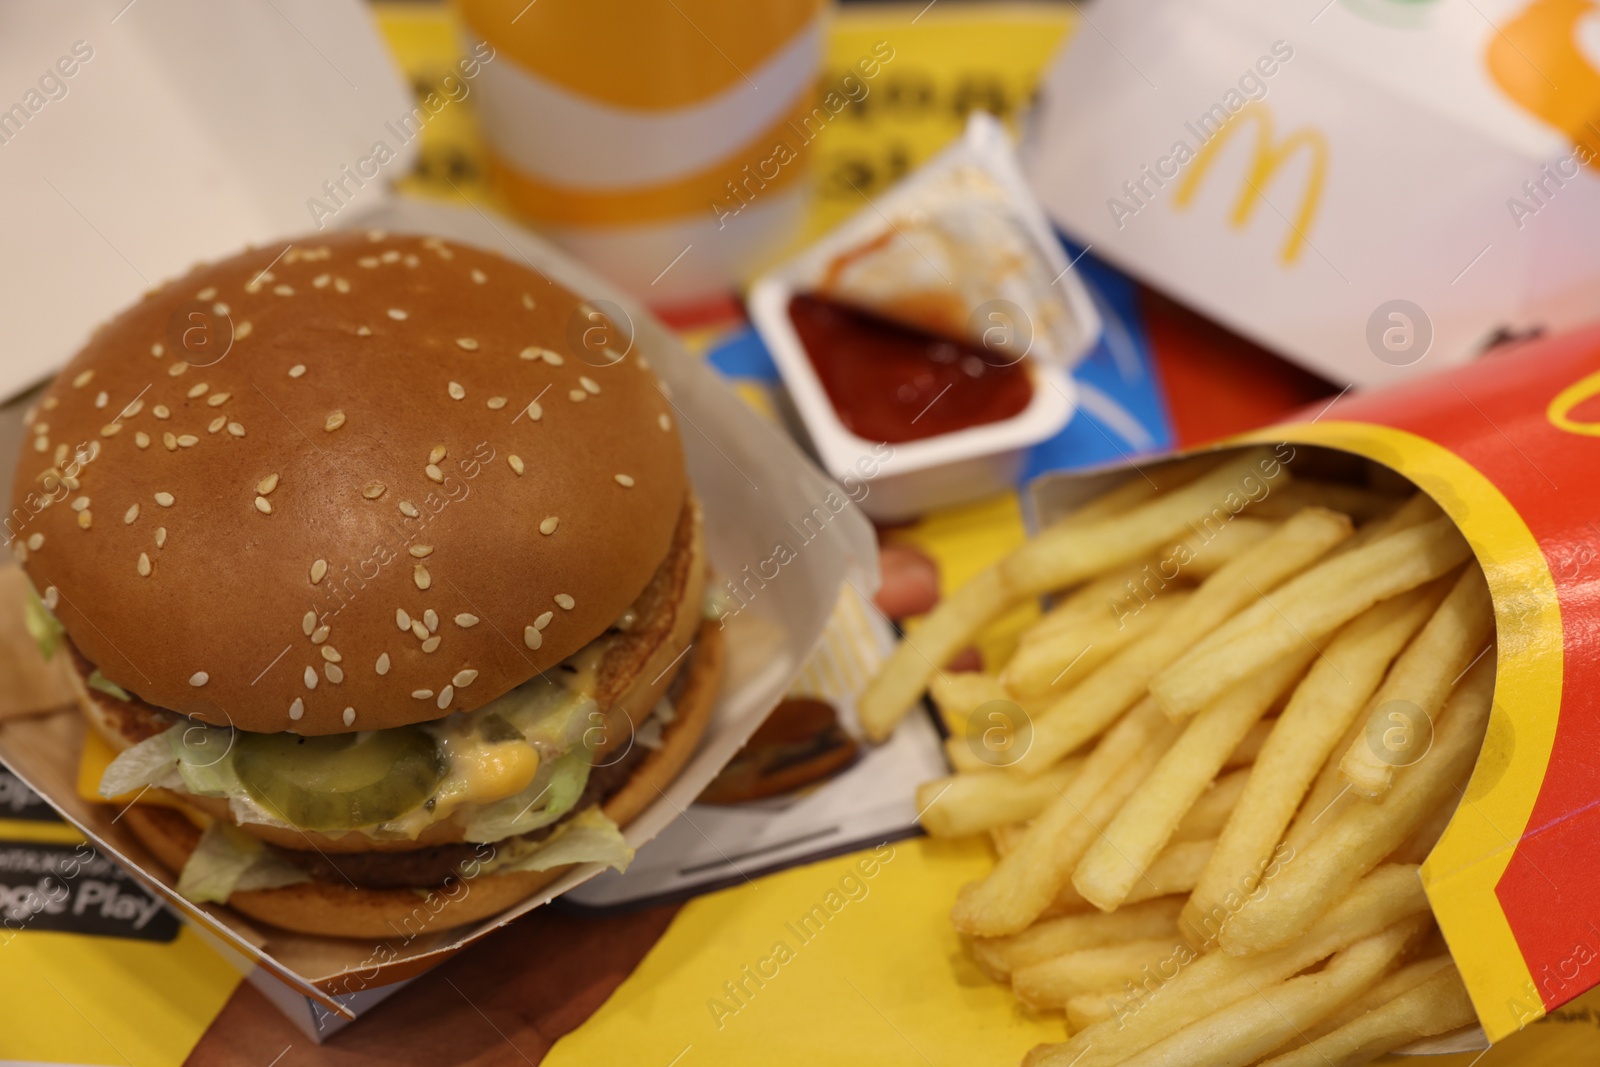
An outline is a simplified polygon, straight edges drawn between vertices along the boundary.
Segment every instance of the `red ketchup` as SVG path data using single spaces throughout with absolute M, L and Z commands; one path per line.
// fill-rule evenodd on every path
M 1034 387 L 1026 366 L 972 342 L 955 340 L 922 331 L 810 293 L 792 297 L 788 314 L 834 409 L 846 429 L 867 440 L 897 443 L 924 439 L 1013 417 L 1028 407 Z

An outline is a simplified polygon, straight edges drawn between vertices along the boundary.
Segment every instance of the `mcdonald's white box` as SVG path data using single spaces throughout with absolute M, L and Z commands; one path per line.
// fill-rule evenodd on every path
M 1269 5 L 1240 0 L 1123 0 L 1091 8 L 1046 80 L 1024 152 L 1029 180 L 1053 220 L 1096 253 L 1270 348 L 1339 383 L 1367 386 L 1442 364 L 1469 360 L 1501 341 L 1557 330 L 1600 316 L 1600 113 L 1600 5 L 1552 0 L 1301 0 Z

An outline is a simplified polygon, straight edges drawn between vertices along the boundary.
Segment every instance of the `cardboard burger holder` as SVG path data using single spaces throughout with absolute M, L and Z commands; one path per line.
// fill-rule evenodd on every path
M 410 169 L 417 143 L 399 141 L 392 121 L 412 114 L 412 103 L 360 3 L 299 0 L 228 9 L 194 0 L 165 0 L 115 21 L 116 4 L 8 12 L 0 44 L 0 68 L 44 71 L 82 40 L 94 57 L 77 65 L 67 96 L 51 102 L 5 149 L 7 166 L 0 173 L 0 223 L 13 253 L 0 262 L 0 284 L 8 291 L 7 357 L 0 369 L 0 395 L 14 398 L 68 360 L 93 328 L 150 286 L 199 260 L 227 255 L 248 243 L 268 245 L 313 229 L 305 202 L 384 140 L 395 155 L 379 176 L 357 189 L 327 224 L 437 235 L 526 262 L 631 326 L 634 348 L 647 354 L 679 413 L 689 474 L 705 511 L 708 555 L 713 570 L 732 575 L 793 538 L 788 525 L 837 491 L 773 426 L 759 418 L 640 306 L 515 225 L 478 209 L 392 198 L 384 184 Z M 599 872 L 593 864 L 576 868 L 531 898 L 480 924 L 447 931 L 431 930 L 423 894 L 416 922 L 387 942 L 318 938 L 259 927 L 222 907 L 194 905 L 177 896 L 174 873 L 162 869 L 117 820 L 118 808 L 84 799 L 78 780 L 85 721 L 73 707 L 47 709 L 50 677 L 11 651 L 0 657 L 0 689 L 32 686 L 37 699 L 1 703 L 30 713 L 0 720 L 0 759 L 88 836 L 93 845 L 163 896 L 192 923 L 290 987 L 284 1007 L 304 996 L 300 1016 L 351 1018 L 389 986 L 421 972 Z M 696 754 L 664 795 L 624 829 L 629 844 L 641 847 L 683 812 L 784 694 L 819 640 L 845 580 L 870 593 L 876 584 L 875 539 L 864 517 L 848 508 L 807 544 L 724 629 L 727 667 L 713 719 Z M 0 572 L 0 610 L 18 618 L 25 581 L 9 562 Z M 0 411 L 7 474 L 20 436 L 24 399 Z
M 1473 364 L 1370 393 L 1346 394 L 1293 420 L 1229 440 L 1220 446 L 1283 445 L 1316 464 L 1321 449 L 1363 457 L 1405 476 L 1433 499 L 1462 530 L 1486 576 L 1496 617 L 1497 668 L 1494 704 L 1479 758 L 1449 827 L 1421 869 L 1427 895 L 1490 1042 L 1498 1041 L 1600 983 L 1600 730 L 1600 493 L 1593 478 L 1600 469 L 1600 325 L 1504 349 Z M 1088 476 L 1047 476 L 1033 487 L 1038 518 L 1047 522 L 1128 475 L 1119 469 Z

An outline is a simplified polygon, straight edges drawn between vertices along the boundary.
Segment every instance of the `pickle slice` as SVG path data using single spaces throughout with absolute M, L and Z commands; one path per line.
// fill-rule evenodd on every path
M 267 810 L 301 829 L 335 833 L 396 819 L 426 802 L 448 768 L 430 735 L 415 727 L 398 727 L 357 735 L 333 735 L 305 737 L 287 733 L 267 734 L 238 733 L 232 756 L 234 769 L 245 790 Z

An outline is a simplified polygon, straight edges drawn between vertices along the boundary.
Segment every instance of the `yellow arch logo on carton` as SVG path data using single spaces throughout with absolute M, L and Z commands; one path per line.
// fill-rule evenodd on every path
M 1255 136 L 1249 165 L 1229 220 L 1233 229 L 1241 229 L 1247 224 L 1258 202 L 1265 199 L 1265 188 L 1281 168 L 1300 151 L 1307 152 L 1310 160 L 1308 174 L 1297 212 L 1289 223 L 1291 231 L 1280 250 L 1279 259 L 1284 265 L 1293 265 L 1300 256 L 1319 208 L 1324 186 L 1328 161 L 1328 145 L 1322 133 L 1314 128 L 1299 127 L 1280 140 L 1274 140 L 1274 123 L 1271 110 L 1257 101 L 1240 110 L 1200 147 L 1186 176 L 1175 191 L 1173 204 L 1181 210 L 1191 203 L 1200 183 L 1227 141 L 1248 122 L 1254 127 Z
M 1593 0 L 1534 0 L 1490 35 L 1484 61 L 1492 79 L 1512 101 L 1539 120 L 1569 136 L 1574 145 L 1589 148 L 1586 164 L 1600 169 L 1600 71 L 1583 51 L 1580 38 L 1587 25 L 1600 31 L 1600 4 Z

